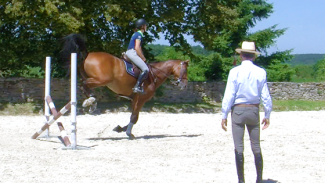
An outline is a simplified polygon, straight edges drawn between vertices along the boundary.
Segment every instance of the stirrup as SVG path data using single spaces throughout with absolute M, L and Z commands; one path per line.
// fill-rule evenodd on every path
M 145 94 L 144 90 L 142 90 L 144 89 L 139 87 L 135 87 L 132 89 L 134 93 L 136 93 Z

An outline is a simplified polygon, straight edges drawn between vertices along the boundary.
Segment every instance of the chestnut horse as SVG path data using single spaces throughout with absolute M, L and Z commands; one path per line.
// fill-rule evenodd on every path
M 125 65 L 123 60 L 105 52 L 88 52 L 83 37 L 79 34 L 72 34 L 63 38 L 64 42 L 63 48 L 61 51 L 62 58 L 68 60 L 70 53 L 74 52 L 78 54 L 78 71 L 81 76 L 83 92 L 88 98 L 83 103 L 83 107 L 90 106 L 94 109 L 97 103 L 95 97 L 93 94 L 91 89 L 102 86 L 105 86 L 117 94 L 131 100 L 131 104 L 132 112 L 129 124 L 123 127 L 118 126 L 113 130 L 119 132 L 125 131 L 130 140 L 135 138 L 132 132 L 133 125 L 137 123 L 140 111 L 144 104 L 152 98 L 157 88 L 165 82 L 171 75 L 178 80 L 174 83 L 179 85 L 182 89 L 186 87 L 188 82 L 187 77 L 187 69 L 189 61 L 174 60 L 170 60 L 162 62 L 149 63 L 148 66 L 150 70 L 148 78 L 143 83 L 145 94 L 134 94 L 132 90 L 136 82 L 136 78 L 127 73 Z

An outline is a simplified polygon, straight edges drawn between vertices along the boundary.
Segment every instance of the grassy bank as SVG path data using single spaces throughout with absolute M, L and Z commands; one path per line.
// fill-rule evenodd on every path
M 281 101 L 273 101 L 273 111 L 314 111 L 325 110 L 325 101 L 313 101 L 295 100 L 285 100 Z
M 142 109 L 143 112 L 157 112 L 180 113 L 215 113 L 221 111 L 221 103 L 194 103 L 176 104 L 166 103 L 148 102 Z M 284 101 L 273 101 L 273 111 L 314 111 L 325 110 L 325 101 L 313 101 L 291 100 Z M 5 115 L 41 115 L 43 110 L 43 103 L 24 103 L 20 104 L 4 103 L 0 103 L 0 116 Z M 95 114 L 107 113 L 112 112 L 130 112 L 131 110 L 129 102 L 117 102 L 115 103 L 99 103 L 98 108 Z M 83 109 L 80 103 L 78 103 L 78 114 L 83 114 L 87 113 L 87 109 Z M 55 102 L 57 110 L 61 109 L 66 103 Z
M 167 103 L 147 102 L 141 111 L 144 112 L 157 112 L 180 113 L 211 113 L 220 111 L 221 107 L 221 103 L 189 103 L 177 104 Z M 43 114 L 44 104 L 40 103 L 23 103 L 19 104 L 7 103 L 0 103 L 0 116 L 3 115 L 39 115 Z M 97 109 L 93 114 L 98 114 L 114 112 L 131 112 L 131 107 L 130 102 L 114 102 L 112 103 L 98 103 Z M 77 108 L 77 114 L 83 114 L 88 113 L 88 108 L 82 108 L 81 103 L 78 103 Z M 55 102 L 56 109 L 60 110 L 66 103 L 59 102 Z

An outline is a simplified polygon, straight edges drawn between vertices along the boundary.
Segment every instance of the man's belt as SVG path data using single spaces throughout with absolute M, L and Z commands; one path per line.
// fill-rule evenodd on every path
M 234 107 L 259 107 L 259 104 L 235 104 Z

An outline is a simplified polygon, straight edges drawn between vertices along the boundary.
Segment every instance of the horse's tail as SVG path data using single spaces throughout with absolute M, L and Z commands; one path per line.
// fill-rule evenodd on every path
M 84 61 L 86 58 L 88 54 L 87 48 L 86 47 L 85 38 L 80 34 L 71 34 L 67 36 L 63 38 L 62 37 L 63 43 L 63 47 L 61 51 L 60 50 L 61 59 L 67 61 L 69 66 L 70 65 L 70 61 L 71 53 L 77 53 L 78 61 L 78 68 L 80 68 L 80 66 Z

